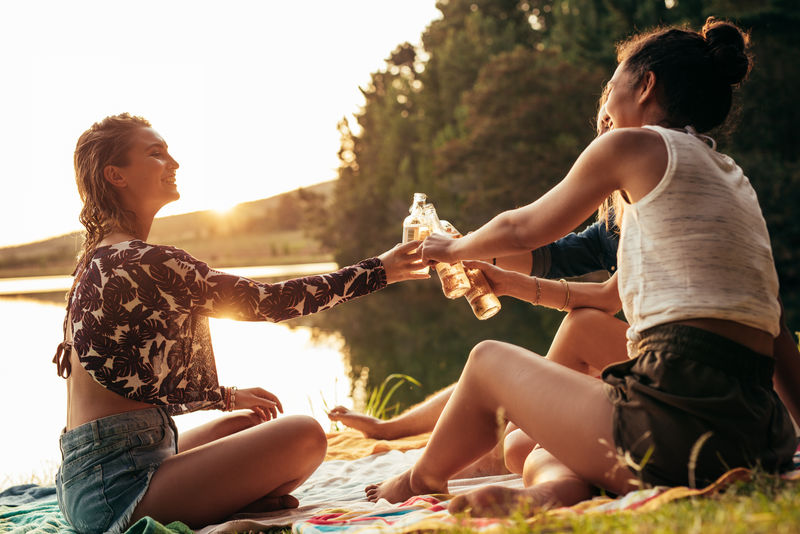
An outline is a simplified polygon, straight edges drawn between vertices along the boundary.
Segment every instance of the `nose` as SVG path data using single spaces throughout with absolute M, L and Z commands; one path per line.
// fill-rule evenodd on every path
M 170 154 L 169 157 L 169 165 L 174 168 L 177 169 L 181 166 L 180 165 Z

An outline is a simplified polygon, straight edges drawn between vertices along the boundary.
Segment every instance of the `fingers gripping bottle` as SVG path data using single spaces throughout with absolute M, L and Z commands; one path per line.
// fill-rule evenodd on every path
M 405 243 L 416 240 L 423 240 L 432 232 L 425 217 L 425 208 L 427 197 L 425 193 L 414 193 L 413 202 L 409 209 L 409 215 L 403 220 L 403 231 L 402 242 Z M 428 274 L 430 268 L 426 265 L 424 268 L 414 272 L 418 274 Z
M 470 288 L 465 295 L 476 317 L 480 320 L 485 320 L 495 315 L 500 311 L 501 307 L 500 301 L 491 288 L 483 273 L 478 269 L 469 269 L 465 268 L 465 273 L 470 283 Z M 448 221 L 442 221 L 443 225 L 448 232 L 454 234 L 457 238 L 462 236 Z
M 461 262 L 451 264 L 440 262 L 434 265 L 441 282 L 444 295 L 448 298 L 455 299 L 465 295 L 469 291 L 471 286 Z M 449 234 L 457 233 L 457 231 L 451 232 L 444 226 L 444 222 L 439 220 L 437 212 L 432 204 L 427 204 L 425 209 L 427 218 L 434 233 Z
M 465 297 L 468 301 L 476 317 L 480 320 L 485 320 L 495 315 L 500 311 L 501 307 L 500 301 L 491 288 L 483 273 L 480 269 L 466 269 L 465 271 L 471 285 L 471 290 L 466 293 Z

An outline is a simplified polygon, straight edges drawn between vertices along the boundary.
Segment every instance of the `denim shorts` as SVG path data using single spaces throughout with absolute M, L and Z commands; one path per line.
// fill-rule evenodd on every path
M 770 472 L 791 469 L 797 439 L 787 411 L 772 388 L 773 360 L 728 339 L 698 328 L 673 324 L 654 327 L 642 333 L 642 338 L 636 345 L 636 358 L 611 365 L 602 370 L 608 396 L 614 406 L 614 436 L 617 447 L 630 455 L 641 467 L 631 471 L 647 485 L 693 485 L 700 487 L 711 483 L 726 471 L 735 467 L 758 468 Z
M 68 522 L 80 533 L 121 533 L 127 528 L 132 514 L 147 490 L 153 474 L 165 459 L 177 453 L 177 431 L 173 419 L 161 408 L 155 407 L 101 418 L 61 433 L 60 440 L 62 463 L 56 475 L 56 485 L 59 507 Z

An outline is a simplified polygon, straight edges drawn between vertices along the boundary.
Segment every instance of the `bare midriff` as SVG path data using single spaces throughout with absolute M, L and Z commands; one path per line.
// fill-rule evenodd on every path
M 67 418 L 66 429 L 68 430 L 100 418 L 121 413 L 153 407 L 153 405 L 128 399 L 107 389 L 94 380 L 82 366 L 73 348 L 70 355 L 71 367 L 71 372 L 67 380 Z
M 690 320 L 677 321 L 671 324 L 680 324 L 703 329 L 724 337 L 749 348 L 755 352 L 769 357 L 773 357 L 773 347 L 774 339 L 768 332 L 733 321 L 714 319 L 692 319 Z

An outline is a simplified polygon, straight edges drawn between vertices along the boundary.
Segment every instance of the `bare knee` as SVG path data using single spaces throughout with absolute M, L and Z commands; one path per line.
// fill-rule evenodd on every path
M 587 328 L 589 328 L 600 320 L 609 317 L 606 312 L 593 308 L 577 308 L 569 312 L 565 317 L 560 328 L 565 330 L 565 333 L 585 333 Z
M 501 348 L 505 344 L 501 342 L 493 340 L 484 340 L 475 345 L 470 353 L 467 364 L 468 368 L 481 368 L 485 366 L 494 366 L 497 362 Z
M 279 419 L 285 427 L 284 431 L 286 435 L 287 445 L 292 448 L 299 463 L 298 465 L 302 465 L 309 474 L 315 470 L 323 461 L 327 450 L 327 439 L 324 431 L 318 422 L 313 417 L 302 415 L 294 415 Z

